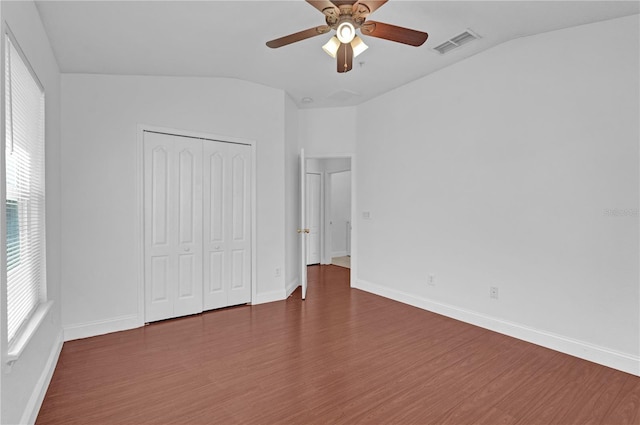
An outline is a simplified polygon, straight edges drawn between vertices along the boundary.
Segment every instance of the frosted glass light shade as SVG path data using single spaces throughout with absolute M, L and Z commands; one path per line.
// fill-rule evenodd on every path
M 335 58 L 337 54 L 337 52 L 341 43 L 340 42 L 336 36 L 334 36 L 322 47 L 324 51 L 332 57 Z
M 354 39 L 355 35 L 355 27 L 349 22 L 343 22 L 337 27 L 336 33 L 338 40 L 343 43 L 350 43 Z
M 356 57 L 367 49 L 368 49 L 368 47 L 359 36 L 355 36 L 351 43 L 351 44 L 353 51 L 353 55 L 354 59 Z

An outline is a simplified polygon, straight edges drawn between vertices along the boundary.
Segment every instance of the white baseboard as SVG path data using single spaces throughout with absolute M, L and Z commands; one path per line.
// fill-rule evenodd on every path
M 63 332 L 60 331 L 54 342 L 43 370 L 27 403 L 20 422 L 22 424 L 26 424 L 31 425 L 35 423 L 54 372 L 56 367 L 63 343 Z
M 285 292 L 284 290 L 276 290 L 278 291 L 273 291 L 261 293 L 256 294 L 256 300 L 252 304 L 256 305 L 266 303 L 283 300 L 286 299 Z
M 359 279 L 356 279 L 353 287 L 387 298 L 452 318 L 554 350 L 635 375 L 640 377 L 640 357 L 606 348 L 545 331 L 506 321 L 472 311 L 420 297 Z
M 338 251 L 336 252 L 332 252 L 331 256 L 333 257 L 331 258 L 339 257 L 343 257 L 348 255 L 347 252 L 348 251 Z
M 300 286 L 299 278 L 295 277 L 292 281 L 288 283 L 285 289 L 285 293 L 286 297 L 284 298 L 288 298 L 295 290 L 298 286 Z
M 110 319 L 95 321 L 81 324 L 77 324 L 64 326 L 64 340 L 66 341 L 85 338 L 120 331 L 132 329 L 143 326 L 144 324 L 144 320 L 139 318 L 137 314 L 131 315 L 117 317 Z
M 85 338 L 121 331 L 138 328 L 144 325 L 144 319 L 140 319 L 138 314 L 122 316 L 115 318 L 84 323 L 64 326 L 64 340 L 67 341 Z M 286 299 L 285 291 L 279 290 L 256 294 L 256 300 L 251 304 L 259 304 L 283 300 Z

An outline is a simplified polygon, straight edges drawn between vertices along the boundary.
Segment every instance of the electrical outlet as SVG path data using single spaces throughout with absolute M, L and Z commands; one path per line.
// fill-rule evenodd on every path
M 275 271 L 275 277 L 280 277 L 281 275 L 281 270 L 280 268 L 276 268 Z
M 368 211 L 363 211 L 362 214 L 363 219 L 370 220 L 371 218 L 371 213 Z
M 494 299 L 498 299 L 499 297 L 499 291 L 498 287 L 490 287 L 490 298 Z
M 435 275 L 433 274 L 429 274 L 427 278 L 428 285 L 431 286 L 435 286 Z

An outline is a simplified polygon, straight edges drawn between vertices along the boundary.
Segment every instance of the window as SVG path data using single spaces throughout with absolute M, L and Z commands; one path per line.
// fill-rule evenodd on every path
M 40 304 L 45 301 L 46 284 L 45 261 L 45 201 L 44 168 L 44 92 L 33 72 L 11 37 L 7 33 L 5 51 L 5 174 L 5 185 L 6 267 L 7 297 L 7 332 L 10 347 L 21 334 Z
M 7 234 L 6 238 L 7 250 L 7 271 L 10 271 L 18 265 L 20 260 L 20 241 L 18 207 L 17 201 L 13 200 L 6 200 L 6 228 Z

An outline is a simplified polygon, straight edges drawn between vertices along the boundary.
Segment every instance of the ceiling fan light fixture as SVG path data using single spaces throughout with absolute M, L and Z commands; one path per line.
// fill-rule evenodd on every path
M 322 46 L 323 50 L 329 55 L 333 58 L 336 58 L 337 53 L 340 45 L 341 44 L 337 37 L 333 36 L 326 44 Z
M 266 42 L 268 48 L 277 48 L 334 31 L 336 32 L 327 43 L 322 46 L 324 51 L 336 60 L 336 71 L 341 74 L 352 70 L 354 57 L 358 56 L 369 47 L 356 34 L 358 28 L 363 35 L 416 47 L 423 45 L 428 37 L 428 33 L 381 22 L 367 21 L 369 15 L 389 0 L 306 0 L 306 2 L 318 10 L 324 15 L 326 24 L 317 26 Z M 456 36 L 450 43 L 466 42 L 466 36 L 460 37 Z M 360 62 L 361 67 L 365 62 Z
M 353 56 L 354 58 L 368 49 L 368 47 L 361 38 L 356 35 L 352 41 L 351 44 L 353 51 Z
M 353 40 L 356 35 L 355 32 L 355 28 L 353 24 L 349 21 L 345 21 L 340 24 L 337 28 L 336 33 L 338 40 L 342 43 L 348 44 Z

